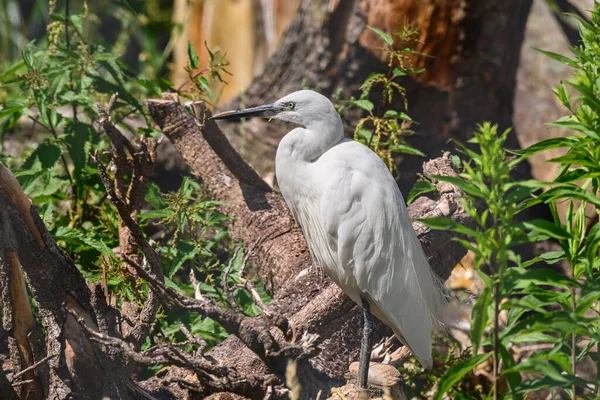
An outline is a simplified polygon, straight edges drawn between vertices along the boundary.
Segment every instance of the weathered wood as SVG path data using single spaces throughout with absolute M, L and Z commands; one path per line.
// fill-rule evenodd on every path
M 376 50 L 363 46 L 376 44 L 365 30 L 368 20 L 385 30 L 397 29 L 403 22 L 414 23 L 428 39 L 423 50 L 431 51 L 436 58 L 427 60 L 439 66 L 439 70 L 423 76 L 424 84 L 407 77 L 399 82 L 405 87 L 409 107 L 408 114 L 419 124 L 412 127 L 417 134 L 407 139 L 410 144 L 426 154 L 426 159 L 436 158 L 444 151 L 455 149 L 450 139 L 466 142 L 478 124 L 485 120 L 498 123 L 501 131 L 512 126 L 514 93 L 521 46 L 526 22 L 532 0 L 441 1 L 405 0 L 369 0 L 369 14 L 359 7 L 354 8 L 347 27 L 340 27 L 338 14 L 352 9 L 350 3 L 341 1 L 336 8 L 330 9 L 327 1 L 319 7 L 311 0 L 304 0 L 296 17 L 261 75 L 257 77 L 243 95 L 219 107 L 224 110 L 240 108 L 241 103 L 248 107 L 271 102 L 291 92 L 308 86 L 330 97 L 340 89 L 343 99 L 358 94 L 359 88 L 370 73 L 386 73 L 388 68 L 376 57 Z M 237 122 L 222 122 L 219 126 L 238 149 L 244 136 L 245 157 L 262 175 L 274 170 L 274 155 L 277 144 L 287 131 L 286 126 L 254 119 L 247 122 L 242 129 Z M 400 175 L 398 182 L 403 193 L 409 192 L 421 171 L 422 157 L 401 154 L 395 158 Z M 343 114 L 347 137 L 351 134 L 363 112 L 350 110 Z M 505 145 L 510 148 L 519 148 L 516 134 L 512 131 Z M 518 173 L 525 178 L 530 175 L 528 165 L 523 162 Z M 426 21 L 427 7 L 433 7 L 439 12 L 430 15 L 434 20 Z M 437 46 L 432 39 L 434 27 L 445 30 L 445 34 L 437 32 Z M 331 50 L 329 44 L 342 36 L 342 44 Z M 399 97 L 393 108 L 399 110 L 404 107 Z M 379 99 L 379 87 L 372 91 L 373 100 Z M 391 17 L 385 21 L 375 16 L 383 14 Z M 459 57 L 459 63 L 452 58 Z
M 223 135 L 213 120 L 209 121 L 210 112 L 206 110 L 198 114 L 200 119 L 198 125 L 178 101 L 171 100 L 150 100 L 146 102 L 152 116 L 166 136 L 170 138 L 190 168 L 191 173 L 202 181 L 205 189 L 214 198 L 224 203 L 222 211 L 231 218 L 229 223 L 230 235 L 234 240 L 243 242 L 253 254 L 251 261 L 258 276 L 265 282 L 273 296 L 272 307 L 290 320 L 298 338 L 305 332 L 315 333 L 325 340 L 320 346 L 321 354 L 311 360 L 312 364 L 329 375 L 330 379 L 319 384 L 315 389 L 328 389 L 341 383 L 350 358 L 354 357 L 359 345 L 358 331 L 360 324 L 360 317 L 354 304 L 316 268 L 311 264 L 306 243 L 299 229 L 293 220 L 281 195 L 272 191 L 265 191 L 239 182 L 235 177 L 243 172 L 231 172 L 219 156 L 230 152 L 229 144 L 221 140 L 212 142 L 226 145 L 225 149 L 218 146 L 212 148 L 205 138 Z M 434 268 L 441 277 L 447 277 L 452 267 L 464 254 L 464 249 L 450 238 L 447 232 L 431 231 L 417 223 L 416 229 Z M 460 193 L 454 187 L 440 185 L 441 197 L 439 201 L 420 200 L 408 209 L 413 217 L 446 215 L 464 222 L 469 218 L 456 206 Z M 211 351 L 212 356 L 247 373 L 259 371 L 268 372 L 257 357 L 247 350 L 236 337 L 231 337 Z M 428 163 L 426 173 L 454 174 L 448 154 L 444 158 Z M 380 328 L 379 336 L 386 332 Z
M 115 394 L 128 378 L 121 360 L 111 360 L 109 356 L 97 357 L 90 340 L 77 324 L 73 315 L 83 319 L 90 328 L 97 330 L 96 317 L 90 301 L 90 292 L 84 279 L 74 264 L 55 243 L 33 206 L 10 171 L 0 162 L 0 266 L 9 273 L 14 284 L 18 283 L 19 263 L 25 273 L 29 287 L 38 307 L 38 312 L 45 330 L 45 336 L 32 334 L 35 330 L 27 333 L 27 339 L 33 350 L 34 359 L 28 360 L 24 367 L 39 361 L 48 355 L 55 355 L 37 368 L 35 376 L 42 379 L 45 392 L 34 394 L 39 398 L 64 399 L 72 396 L 83 399 L 92 398 L 98 393 Z M 20 297 L 12 288 L 9 293 L 13 302 Z M 17 345 L 24 339 L 17 337 Z M 128 398 L 125 392 L 120 398 Z M 17 286 L 25 287 L 21 281 Z M 47 378 L 43 376 L 47 367 Z
M 0 272 L 5 289 L 2 296 L 3 314 L 3 326 L 6 331 L 12 331 L 12 337 L 9 341 L 9 348 L 11 352 L 11 359 L 20 371 L 33 365 L 38 348 L 35 348 L 36 341 L 29 338 L 39 338 L 41 334 L 41 329 L 35 321 L 31 308 L 25 283 L 18 257 L 14 250 L 7 249 L 2 257 L 0 256 L 3 266 Z M 34 371 L 28 371 L 22 379 L 26 382 L 18 388 L 22 398 L 42 399 L 44 395 L 41 375 L 37 376 Z
M 7 400 L 20 400 L 19 397 L 12 387 L 5 374 L 3 370 L 0 367 L 0 398 Z

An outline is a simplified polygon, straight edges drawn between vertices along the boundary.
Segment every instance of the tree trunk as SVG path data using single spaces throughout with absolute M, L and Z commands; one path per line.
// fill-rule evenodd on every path
M 271 102 L 293 91 L 306 87 L 313 88 L 330 97 L 340 88 L 345 98 L 358 93 L 358 88 L 371 72 L 386 72 L 387 68 L 371 49 L 381 45 L 364 27 L 368 23 L 388 32 L 400 28 L 398 22 L 409 22 L 421 30 L 419 49 L 430 53 L 435 59 L 416 60 L 416 64 L 430 68 L 431 72 L 416 76 L 421 82 L 407 77 L 402 83 L 406 89 L 410 116 L 419 123 L 413 127 L 417 134 L 409 139 L 411 145 L 425 153 L 428 159 L 439 156 L 444 151 L 455 148 L 450 139 L 466 142 L 478 123 L 490 121 L 498 124 L 501 131 L 512 126 L 513 106 L 517 67 L 531 0 L 439 1 L 427 0 L 364 0 L 357 7 L 354 0 L 341 0 L 332 8 L 333 1 L 320 3 L 304 0 L 298 13 L 264 71 L 241 96 L 224 105 L 223 110 Z M 244 143 L 243 154 L 262 175 L 274 171 L 273 160 L 277 144 L 288 129 L 284 126 L 254 119 L 242 126 L 234 122 L 220 125 L 238 149 Z M 404 194 L 414 185 L 422 160 L 418 156 L 401 155 L 396 158 L 400 173 L 399 184 Z M 349 135 L 360 114 L 348 112 L 344 116 Z M 509 148 L 518 148 L 519 144 L 513 131 L 506 142 Z M 529 169 L 524 165 L 522 176 L 529 176 Z
M 9 343 L 14 343 L 11 353 L 16 373 L 27 367 L 33 368 L 22 378 L 31 382 L 23 386 L 21 394 L 23 398 L 38 399 L 65 399 L 71 396 L 82 399 L 95 398 L 93 394 L 102 393 L 112 396 L 119 394 L 123 399 L 128 396 L 119 392 L 129 377 L 123 359 L 111 359 L 110 355 L 97 353 L 98 349 L 93 348 L 91 341 L 76 319 L 80 319 L 91 329 L 98 330 L 97 314 L 93 307 L 94 299 L 83 277 L 72 261 L 60 249 L 52 238 L 31 202 L 24 193 L 16 179 L 4 165 L 0 162 L 0 269 L 3 287 L 2 302 L 4 313 L 3 323 L 6 330 L 12 330 L 13 338 L 9 338 Z M 22 272 L 24 270 L 29 288 L 38 308 L 38 313 L 45 331 L 34 321 Z M 42 364 L 34 365 L 43 360 Z
M 272 191 L 229 145 L 214 123 L 201 118 L 199 127 L 177 101 L 165 100 L 146 103 L 153 117 L 178 149 L 193 173 L 215 199 L 224 203 L 224 211 L 230 218 L 230 231 L 233 239 L 242 242 L 251 254 L 253 267 L 274 298 L 269 307 L 274 317 L 281 316 L 290 321 L 296 342 L 308 340 L 304 333 L 317 334 L 321 339 L 319 355 L 310 359 L 309 366 L 297 372 L 306 397 L 315 398 L 321 389 L 324 395 L 333 387 L 342 383 L 350 360 L 357 357 L 361 319 L 356 306 L 311 264 L 306 244 L 279 194 Z M 73 264 L 58 248 L 11 174 L 0 163 L 0 265 L 10 281 L 3 289 L 3 307 L 29 317 L 19 321 L 13 316 L 5 322 L 8 328 L 19 327 L 19 338 L 14 351 L 22 360 L 21 369 L 41 359 L 37 352 L 54 356 L 47 361 L 47 371 L 36 369 L 29 390 L 35 392 L 39 385 L 49 389 L 52 398 L 66 398 L 72 393 L 82 396 L 98 393 L 126 398 L 127 373 L 126 360 L 116 357 L 105 347 L 93 347 L 79 320 L 84 320 L 88 329 L 102 331 L 101 314 L 82 277 Z M 453 38 L 432 49 L 439 49 L 436 72 L 419 82 L 407 78 L 405 82 L 411 115 L 419 124 L 411 144 L 433 158 L 440 155 L 450 137 L 465 142 L 478 121 L 493 120 L 503 129 L 511 125 L 515 76 L 526 17 L 531 4 L 530 0 L 445 1 L 405 0 L 402 12 L 413 13 L 422 26 L 446 26 L 445 37 Z M 340 87 L 346 97 L 356 94 L 367 74 L 387 70 L 374 53 L 362 46 L 370 41 L 363 33 L 367 20 L 376 23 L 376 8 L 391 1 L 365 1 L 361 10 L 354 0 L 321 2 L 304 0 L 298 14 L 263 74 L 256 79 L 245 95 L 245 105 L 252 105 L 270 102 L 305 85 L 330 96 Z M 287 129 L 281 125 L 252 120 L 243 129 L 250 162 L 263 171 L 272 171 L 276 145 Z M 415 228 L 433 267 L 440 276 L 447 277 L 451 269 L 464 253 L 463 248 L 451 239 L 448 232 L 430 231 L 416 223 Z M 272 373 L 264 362 L 234 335 L 209 352 L 221 364 L 235 368 L 243 376 L 264 376 Z M 451 186 L 439 184 L 440 201 L 419 198 L 409 209 L 412 217 L 447 215 L 462 223 L 469 219 L 459 207 L 460 193 Z M 46 336 L 36 342 L 36 326 L 22 301 L 25 293 L 19 267 L 25 271 L 27 282 L 38 305 Z M 403 155 L 397 159 L 401 174 L 400 185 L 405 194 L 412 184 L 423 160 Z M 453 173 L 447 154 L 424 165 L 425 174 Z M 230 139 L 239 145 L 238 124 L 223 124 Z M 351 127 L 360 115 L 349 112 L 343 116 L 347 127 Z M 443 11 L 422 14 L 419 7 L 425 4 Z M 273 325 L 269 333 L 278 339 L 285 335 Z M 223 108 L 239 107 L 242 99 L 238 99 Z M 513 134 L 507 145 L 519 147 Z M 435 24 L 427 19 L 442 15 Z M 387 332 L 383 329 L 377 329 L 379 338 Z M 449 52 L 454 46 L 461 51 Z
M 198 125 L 175 99 L 146 101 L 153 118 L 173 143 L 189 166 L 192 174 L 200 179 L 211 196 L 223 203 L 223 212 L 231 218 L 230 235 L 236 241 L 241 241 L 253 255 L 250 259 L 257 274 L 266 284 L 274 299 L 268 307 L 290 321 L 296 339 L 302 337 L 303 333 L 316 334 L 324 341 L 320 345 L 320 354 L 310 360 L 313 367 L 323 375 L 306 377 L 299 373 L 305 395 L 313 399 L 321 389 L 325 394 L 333 387 L 342 384 L 350 359 L 356 359 L 360 343 L 361 317 L 357 306 L 311 264 L 308 249 L 300 230 L 293 220 L 280 194 L 271 191 L 249 166 L 243 162 L 213 121 L 206 120 L 210 115 L 203 103 L 196 103 L 196 113 L 199 117 Z M 415 224 L 415 228 L 433 268 L 443 279 L 447 278 L 452 268 L 466 252 L 461 245 L 452 240 L 449 232 L 429 230 L 420 224 Z M 460 207 L 460 192 L 449 184 L 439 186 L 440 201 L 421 198 L 410 206 L 409 212 L 413 218 L 447 215 L 463 223 L 469 220 Z M 234 366 L 243 374 L 270 373 L 261 360 L 234 335 L 209 352 L 211 356 L 225 364 Z M 425 164 L 424 169 L 427 174 L 453 174 L 449 154 Z M 391 332 L 380 323 L 376 332 L 376 340 Z

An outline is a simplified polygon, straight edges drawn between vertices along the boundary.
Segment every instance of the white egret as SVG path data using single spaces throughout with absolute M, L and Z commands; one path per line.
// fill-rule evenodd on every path
M 302 229 L 314 261 L 353 301 L 362 306 L 364 323 L 359 366 L 359 383 L 362 388 L 367 388 L 369 361 L 372 347 L 371 336 L 373 325 L 371 313 L 392 328 L 397 337 L 408 347 L 424 367 L 432 366 L 432 331 L 438 321 L 446 300 L 441 282 L 431 269 L 410 221 L 403 197 L 394 179 L 381 159 L 369 148 L 357 142 L 344 138 L 342 121 L 331 102 L 324 96 L 311 90 L 302 90 L 290 94 L 273 103 L 243 110 L 230 111 L 217 114 L 211 119 L 236 119 L 258 116 L 292 122 L 300 126 L 287 133 L 278 146 L 276 157 L 276 175 L 279 188 L 295 219 Z

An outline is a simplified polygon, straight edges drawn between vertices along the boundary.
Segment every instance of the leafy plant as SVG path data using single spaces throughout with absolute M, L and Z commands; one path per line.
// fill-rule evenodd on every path
M 520 265 L 520 259 L 512 248 L 526 239 L 525 227 L 515 224 L 515 215 L 523 209 L 522 199 L 530 194 L 530 190 L 519 190 L 523 187 L 511 179 L 510 173 L 522 159 L 507 159 L 507 153 L 502 149 L 509 130 L 497 136 L 497 127 L 487 123 L 478 128 L 470 142 L 476 145 L 478 151 L 474 151 L 465 146 L 460 146 L 461 152 L 466 155 L 468 161 L 462 162 L 462 171 L 457 177 L 437 176 L 431 178 L 451 183 L 459 187 L 466 194 L 462 205 L 473 221 L 472 226 L 464 226 L 448 218 L 427 219 L 420 221 L 431 227 L 437 229 L 450 229 L 470 239 L 457 238 L 464 246 L 475 254 L 475 265 L 485 287 L 473 307 L 470 337 L 472 345 L 472 357 L 450 368 L 439 382 L 438 398 L 465 374 L 492 357 L 492 387 L 495 399 L 498 395 L 498 385 L 500 377 L 500 359 L 506 365 L 514 365 L 514 359 L 506 349 L 508 342 L 502 341 L 499 320 L 500 309 L 502 300 L 512 295 L 512 287 L 506 283 L 510 280 L 508 271 L 509 265 L 514 268 Z M 519 374 L 510 376 L 509 385 L 520 385 Z M 487 339 L 483 337 L 490 322 L 492 326 L 492 337 Z M 481 348 L 482 344 L 491 344 L 492 350 L 488 351 Z
M 188 80 L 179 88 L 178 92 L 182 94 L 187 95 L 197 101 L 201 100 L 210 103 L 216 103 L 220 94 L 214 94 L 211 88 L 211 84 L 216 82 L 225 83 L 222 76 L 223 74 L 232 75 L 225 69 L 229 64 L 226 58 L 226 54 L 219 50 L 213 52 L 209 48 L 206 42 L 204 44 L 208 54 L 208 66 L 202 70 L 198 70 L 200 63 L 199 58 L 191 42 L 188 42 L 188 49 L 189 65 L 185 68 L 188 75 Z M 183 87 L 189 83 L 190 84 L 189 93 L 182 91 Z
M 434 177 L 459 186 L 466 193 L 463 205 L 473 220 L 473 226 L 463 226 L 444 218 L 421 221 L 435 229 L 450 229 L 467 237 L 458 240 L 476 255 L 475 265 L 485 286 L 472 310 L 471 338 L 473 357 L 456 364 L 439 380 L 436 398 L 440 398 L 474 368 L 492 357 L 492 387 L 490 396 L 494 398 L 521 398 L 528 393 L 548 389 L 552 393 L 565 393 L 571 398 L 599 398 L 599 376 L 589 379 L 579 373 L 578 366 L 586 357 L 593 360 L 600 372 L 598 345 L 600 338 L 600 263 L 599 259 L 600 223 L 597 217 L 600 210 L 600 108 L 598 83 L 600 79 L 600 4 L 596 3 L 591 23 L 578 19 L 583 44 L 573 49 L 572 59 L 544 51 L 549 56 L 574 68 L 574 78 L 553 91 L 571 114 L 550 124 L 576 131 L 571 136 L 546 140 L 514 153 L 517 157 L 509 157 L 503 146 L 506 133 L 496 136 L 496 128 L 488 124 L 482 125 L 472 141 L 477 145 L 477 151 L 459 146 L 466 159 L 461 164 L 462 170 L 457 178 Z M 510 176 L 511 169 L 532 155 L 555 148 L 566 148 L 565 154 L 549 161 L 560 165 L 554 182 L 526 181 L 513 181 Z M 560 250 L 543 253 L 531 260 L 523 262 L 513 249 L 516 244 L 549 240 L 559 243 Z M 552 221 L 536 220 L 515 223 L 515 215 L 540 201 L 547 204 L 553 217 Z M 516 360 L 509 349 L 524 343 L 537 343 L 542 346 L 525 360 Z M 541 268 L 540 263 L 566 265 L 566 274 L 559 268 Z M 500 312 L 507 312 L 504 327 L 499 324 Z M 573 97 L 567 89 L 568 84 L 577 94 Z M 491 324 L 491 336 L 486 335 Z
M 140 306 L 148 295 L 147 284 L 133 279 L 113 250 L 119 246 L 119 222 L 117 214 L 109 201 L 96 169 L 88 163 L 89 154 L 97 152 L 105 163 L 112 162 L 107 155 L 112 147 L 110 140 L 97 125 L 100 115 L 97 104 L 105 104 L 114 93 L 120 94 L 111 109 L 112 122 L 135 141 L 158 134 L 151 125 L 147 113 L 139 99 L 159 95 L 164 90 L 174 90 L 172 83 L 153 75 L 161 70 L 167 57 L 156 57 L 153 41 L 149 37 L 143 44 L 142 54 L 153 57 L 140 65 L 138 74 L 122 61 L 127 48 L 121 39 L 136 36 L 154 22 L 147 14 L 135 14 L 144 10 L 124 8 L 118 40 L 110 48 L 87 40 L 95 28 L 96 17 L 84 6 L 79 14 L 62 14 L 51 7 L 47 38 L 27 44 L 21 51 L 22 57 L 0 75 L 0 142 L 4 145 L 9 135 L 23 135 L 25 124 L 31 124 L 35 130 L 35 146 L 18 155 L 1 154 L 2 160 L 8 163 L 25 191 L 32 200 L 57 243 L 69 254 L 87 280 L 103 284 L 112 304 L 120 305 L 124 299 Z M 239 307 L 250 316 L 261 312 L 254 300 L 269 301 L 268 296 L 260 284 L 247 279 L 243 251 L 234 252 L 224 224 L 225 217 L 217 211 L 218 203 L 208 200 L 197 183 L 186 177 L 178 191 L 163 194 L 156 184 L 150 183 L 147 188 L 145 209 L 135 217 L 147 234 L 151 234 L 162 261 L 167 285 L 192 296 L 197 291 L 214 300 L 228 305 L 226 291 L 220 286 L 225 271 L 230 266 L 226 282 Z M 182 321 L 194 333 L 202 334 L 209 346 L 217 343 L 227 335 L 215 322 L 195 315 L 184 315 L 164 310 L 158 314 L 155 328 L 162 331 L 162 337 L 175 340 L 185 339 L 175 333 Z M 190 94 L 209 100 L 213 98 L 208 85 L 213 80 L 221 80 L 227 64 L 223 54 L 208 50 L 210 63 L 206 76 L 190 77 L 196 92 Z M 192 48 L 190 52 L 190 66 L 195 69 L 198 58 Z M 120 178 L 127 185 L 132 179 L 132 174 L 126 170 Z
M 409 54 L 416 54 L 427 56 L 408 47 L 397 50 L 393 47 L 395 41 L 405 42 L 409 43 L 414 41 L 418 31 L 405 24 L 400 31 L 394 31 L 391 36 L 376 28 L 368 27 L 383 40 L 384 46 L 377 49 L 384 52 L 388 59 L 388 74 L 372 73 L 367 77 L 360 88 L 361 93 L 358 99 L 353 97 L 347 101 L 341 101 L 338 94 L 337 105 L 338 113 L 349 107 L 358 107 L 367 112 L 367 116 L 359 120 L 354 131 L 354 139 L 368 146 L 381 157 L 392 172 L 397 172 L 394 160 L 394 154 L 400 153 L 424 156 L 423 153 L 407 144 L 405 136 L 415 133 L 409 128 L 414 122 L 407 113 L 393 108 L 392 103 L 397 96 L 401 97 L 405 111 L 407 111 L 408 107 L 404 88 L 398 83 L 398 79 L 407 75 L 422 73 L 423 69 L 412 68 Z M 375 87 L 381 87 L 382 93 L 376 106 L 370 99 L 371 90 Z

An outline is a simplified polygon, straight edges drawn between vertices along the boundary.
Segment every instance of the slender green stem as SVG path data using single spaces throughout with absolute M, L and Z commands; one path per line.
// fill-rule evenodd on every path
M 596 357 L 596 365 L 597 375 L 595 389 L 596 394 L 597 398 L 600 397 L 600 346 L 597 346 Z M 596 302 L 595 306 L 597 315 L 600 315 L 600 302 Z
M 498 399 L 498 389 L 499 367 L 499 326 L 500 292 L 500 282 L 496 281 L 494 285 L 494 309 L 493 332 L 493 339 L 494 343 L 493 350 L 493 399 L 496 400 Z
M 374 116 L 378 117 L 381 116 L 381 109 L 383 105 L 384 92 L 383 91 L 380 97 L 379 96 L 376 112 Z M 368 147 L 371 148 L 372 141 L 374 136 L 375 136 L 376 130 L 376 124 L 373 124 L 373 126 L 370 138 L 369 137 Z M 386 75 L 386 80 L 390 80 L 391 78 L 392 73 L 393 69 L 393 65 L 389 65 L 388 71 Z
M 72 186 L 74 185 L 74 182 L 69 170 L 67 161 L 63 154 L 61 154 L 61 160 L 64 167 L 69 181 Z M 58 135 L 52 123 L 51 116 L 49 112 L 47 112 L 47 116 L 49 125 L 48 128 L 56 140 L 57 138 L 58 140 Z
M 571 333 L 571 363 L 572 373 L 575 377 L 576 375 L 576 337 L 575 333 Z M 571 296 L 571 302 L 572 312 L 574 313 L 576 309 L 576 300 L 575 295 L 576 295 L 574 286 L 570 288 Z M 572 390 L 571 399 L 576 400 L 576 386 L 574 382 L 572 385 Z
M 70 173 L 68 163 L 64 155 L 65 154 L 61 154 L 61 160 L 66 174 L 72 189 L 72 198 L 71 211 L 74 212 L 76 211 L 78 197 L 77 199 L 77 191 L 74 182 L 74 180 Z M 58 135 L 55 128 L 52 123 L 51 115 L 48 110 L 47 116 L 49 127 L 48 127 L 55 139 L 58 139 Z
M 66 48 L 68 53 L 70 50 L 70 39 L 69 32 L 70 8 L 70 0 L 66 0 L 65 17 L 65 32 Z M 73 101 L 72 104 L 73 120 L 77 121 L 78 117 L 77 116 L 77 105 L 75 101 Z M 73 79 L 73 73 L 71 73 L 71 86 L 73 91 L 76 91 L 75 83 Z

